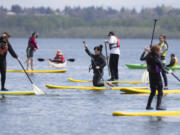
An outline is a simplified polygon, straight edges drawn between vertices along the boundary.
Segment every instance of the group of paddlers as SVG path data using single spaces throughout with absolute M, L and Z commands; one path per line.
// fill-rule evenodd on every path
M 157 110 L 163 110 L 165 109 L 161 106 L 161 102 L 163 95 L 163 89 L 167 90 L 168 86 L 167 73 L 171 73 L 172 71 L 167 69 L 166 67 L 173 66 L 177 65 L 178 61 L 178 60 L 175 56 L 175 54 L 171 54 L 171 60 L 169 65 L 166 65 L 166 61 L 165 59 L 168 49 L 168 44 L 166 40 L 166 36 L 164 35 L 160 35 L 159 38 L 159 44 L 155 45 L 150 45 L 150 47 L 146 47 L 140 59 L 143 61 L 146 61 L 147 65 L 147 69 L 149 73 L 150 86 L 151 90 L 151 94 L 150 94 L 146 108 L 147 110 L 152 109 L 151 105 L 153 98 L 156 94 L 156 90 L 158 90 L 157 106 L 156 107 Z M 101 45 L 95 47 L 94 50 L 95 54 L 92 54 L 88 49 L 87 45 L 85 41 L 83 41 L 84 46 L 87 53 L 91 58 L 92 68 L 94 72 L 93 81 L 93 85 L 96 86 L 103 86 L 106 84 L 101 81 L 105 81 L 103 79 L 103 71 L 104 67 L 108 64 L 111 74 L 111 78 L 108 80 L 111 81 L 118 80 L 118 61 L 120 53 L 120 42 L 114 32 L 109 32 L 108 36 L 110 40 L 105 40 L 104 42 L 109 44 L 110 54 L 110 58 L 108 63 L 106 63 L 106 57 L 102 54 L 102 50 L 103 46 Z M 161 74 L 162 74 L 164 81 L 164 88 L 163 87 L 162 79 L 161 78 Z M 113 86 L 111 83 L 107 83 L 108 85 Z

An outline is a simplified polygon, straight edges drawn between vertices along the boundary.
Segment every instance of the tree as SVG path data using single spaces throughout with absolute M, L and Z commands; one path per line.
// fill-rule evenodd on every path
M 22 11 L 21 7 L 18 5 L 12 5 L 11 10 L 11 11 L 17 13 L 15 14 L 20 14 Z

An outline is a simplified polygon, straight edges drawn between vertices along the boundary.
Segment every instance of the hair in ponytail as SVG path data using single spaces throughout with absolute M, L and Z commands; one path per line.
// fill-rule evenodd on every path
M 103 46 L 104 45 L 100 45 L 98 46 L 97 46 L 93 49 L 96 50 L 96 49 L 101 52 L 102 52 Z

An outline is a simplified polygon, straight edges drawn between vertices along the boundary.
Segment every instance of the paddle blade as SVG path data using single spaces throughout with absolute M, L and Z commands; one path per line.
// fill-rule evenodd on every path
M 147 70 L 145 70 L 145 72 L 143 74 L 141 79 L 142 83 L 143 83 L 147 84 L 149 81 L 149 74 Z
M 41 61 L 45 61 L 45 59 L 41 58 L 36 59 L 41 62 Z
M 104 81 L 104 85 L 107 90 L 111 90 L 113 88 L 111 86 Z
M 45 92 L 38 88 L 36 85 L 32 84 L 33 88 L 33 92 L 34 91 L 36 95 L 45 95 Z
M 76 60 L 72 58 L 69 59 L 67 59 L 67 61 L 74 62 Z

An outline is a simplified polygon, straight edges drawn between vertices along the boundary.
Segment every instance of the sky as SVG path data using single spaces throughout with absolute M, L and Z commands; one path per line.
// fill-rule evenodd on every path
M 23 7 L 38 7 L 42 6 L 46 7 L 50 7 L 54 9 L 64 9 L 65 6 L 77 7 L 78 6 L 82 7 L 95 6 L 101 6 L 105 8 L 110 7 L 111 7 L 114 9 L 120 9 L 121 7 L 125 7 L 130 9 L 135 8 L 138 10 L 139 10 L 144 7 L 154 7 L 163 5 L 170 6 L 177 8 L 180 8 L 180 0 L 0 0 L 0 6 L 5 6 L 3 7 L 9 8 L 13 5 L 17 4 Z

